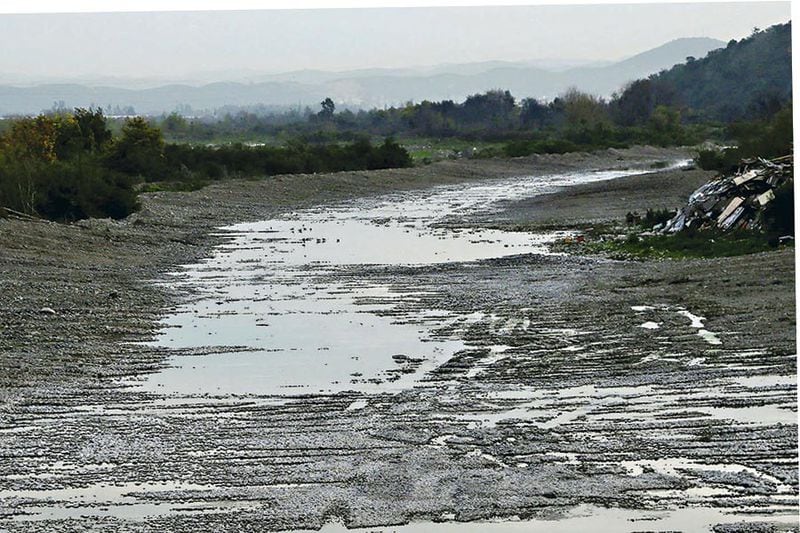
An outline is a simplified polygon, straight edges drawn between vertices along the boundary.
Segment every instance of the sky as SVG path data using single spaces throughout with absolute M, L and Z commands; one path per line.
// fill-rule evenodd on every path
M 754 27 L 764 28 L 790 19 L 790 2 L 743 2 L 733 3 L 651 4 L 449 7 L 120 13 L 35 14 L 0 14 L 0 82 L 25 78 L 91 77 L 172 78 L 203 72 L 246 70 L 271 73 L 308 69 L 339 71 L 375 67 L 403 67 L 496 60 L 517 61 L 549 59 L 588 60 L 617 60 L 681 37 L 713 37 L 724 41 L 749 35 Z

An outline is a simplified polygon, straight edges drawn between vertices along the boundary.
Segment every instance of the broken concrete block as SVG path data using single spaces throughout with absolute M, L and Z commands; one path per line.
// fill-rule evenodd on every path
M 771 189 L 761 194 L 756 197 L 757 202 L 762 206 L 767 205 L 770 201 L 774 200 L 775 196 L 774 191 Z

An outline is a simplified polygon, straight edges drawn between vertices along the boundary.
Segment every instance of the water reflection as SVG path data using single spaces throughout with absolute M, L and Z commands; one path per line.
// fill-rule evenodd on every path
M 176 283 L 190 286 L 200 296 L 167 319 L 156 344 L 173 348 L 215 347 L 212 354 L 172 358 L 172 367 L 148 378 L 142 385 L 145 389 L 166 394 L 249 394 L 280 395 L 355 390 L 359 391 L 392 390 L 410 386 L 428 370 L 443 362 L 464 345 L 459 340 L 433 337 L 433 328 L 459 318 L 443 312 L 436 321 L 381 315 L 374 312 L 390 310 L 400 300 L 406 302 L 415 295 L 366 281 L 354 284 L 320 283 L 320 277 L 348 267 L 364 265 L 420 265 L 481 260 L 518 254 L 547 253 L 546 243 L 560 234 L 538 234 L 478 228 L 460 229 L 443 224 L 461 216 L 490 209 L 496 202 L 543 194 L 568 185 L 644 173 L 644 169 L 528 176 L 390 195 L 290 213 L 282 218 L 222 228 L 230 240 L 211 258 L 176 275 Z

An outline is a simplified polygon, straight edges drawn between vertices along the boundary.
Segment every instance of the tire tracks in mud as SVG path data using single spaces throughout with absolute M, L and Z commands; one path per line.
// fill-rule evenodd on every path
M 2 315 L 3 406 L 1 414 L 0 523 L 12 531 L 70 531 L 77 527 L 131 531 L 172 531 L 317 528 L 334 519 L 353 526 L 397 524 L 413 520 L 474 520 L 505 516 L 552 516 L 586 503 L 640 510 L 702 507 L 762 513 L 758 520 L 770 522 L 770 512 L 797 509 L 797 439 L 794 348 L 793 259 L 786 251 L 720 261 L 669 262 L 643 265 L 589 259 L 522 256 L 467 264 L 413 268 L 362 268 L 339 271 L 335 281 L 368 280 L 423 294 L 388 311 L 398 320 L 414 321 L 422 309 L 445 309 L 457 318 L 482 312 L 479 320 L 447 322 L 436 335 L 461 337 L 469 345 L 412 389 L 394 394 L 305 395 L 291 399 L 205 395 L 176 400 L 115 387 L 120 378 L 159 370 L 169 352 L 132 343 L 153 334 L 155 321 L 176 296 L 144 288 L 139 280 L 157 278 L 163 266 L 199 256 L 213 242 L 191 227 L 190 216 L 204 218 L 209 228 L 236 214 L 245 188 L 230 191 L 230 214 L 195 212 L 196 202 L 170 196 L 147 206 L 175 227 L 168 250 L 159 257 L 146 242 L 159 240 L 150 221 L 121 228 L 94 223 L 81 230 L 50 225 L 23 229 L 27 242 L 0 235 L 14 252 L 0 264 L 6 298 Z M 707 317 L 704 325 L 722 339 L 721 347 L 704 341 L 677 308 Z M 86 251 L 94 247 L 116 250 L 121 260 Z M 753 423 L 760 407 L 774 416 L 768 423 Z M 268 217 L 272 211 L 251 207 L 252 217 Z M 655 331 L 638 327 L 647 320 L 660 324 Z M 634 311 L 637 306 L 657 307 L 652 313 Z M 53 307 L 56 317 L 40 313 L 43 307 Z

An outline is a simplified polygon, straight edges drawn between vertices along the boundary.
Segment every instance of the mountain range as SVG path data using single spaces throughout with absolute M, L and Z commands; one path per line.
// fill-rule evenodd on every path
M 725 46 L 725 42 L 703 37 L 678 39 L 620 61 L 584 64 L 569 61 L 507 62 L 498 61 L 400 69 L 366 69 L 344 72 L 309 70 L 278 74 L 240 73 L 216 73 L 230 80 L 203 84 L 175 83 L 154 87 L 142 87 L 130 82 L 127 87 L 78 83 L 46 83 L 28 86 L 0 84 L 0 115 L 39 113 L 59 103 L 68 108 L 77 107 L 102 106 L 107 109 L 131 107 L 139 114 L 154 115 L 179 110 L 185 114 L 202 114 L 229 106 L 247 107 L 259 105 L 273 107 L 317 106 L 322 99 L 330 97 L 340 106 L 355 108 L 383 107 L 412 101 L 452 99 L 459 102 L 469 95 L 496 88 L 507 89 L 518 98 L 531 97 L 547 100 L 572 87 L 597 95 L 608 97 L 629 82 L 662 71 L 685 61 L 687 57 L 702 58 L 711 51 Z M 117 80 L 115 85 L 125 85 L 125 80 Z

